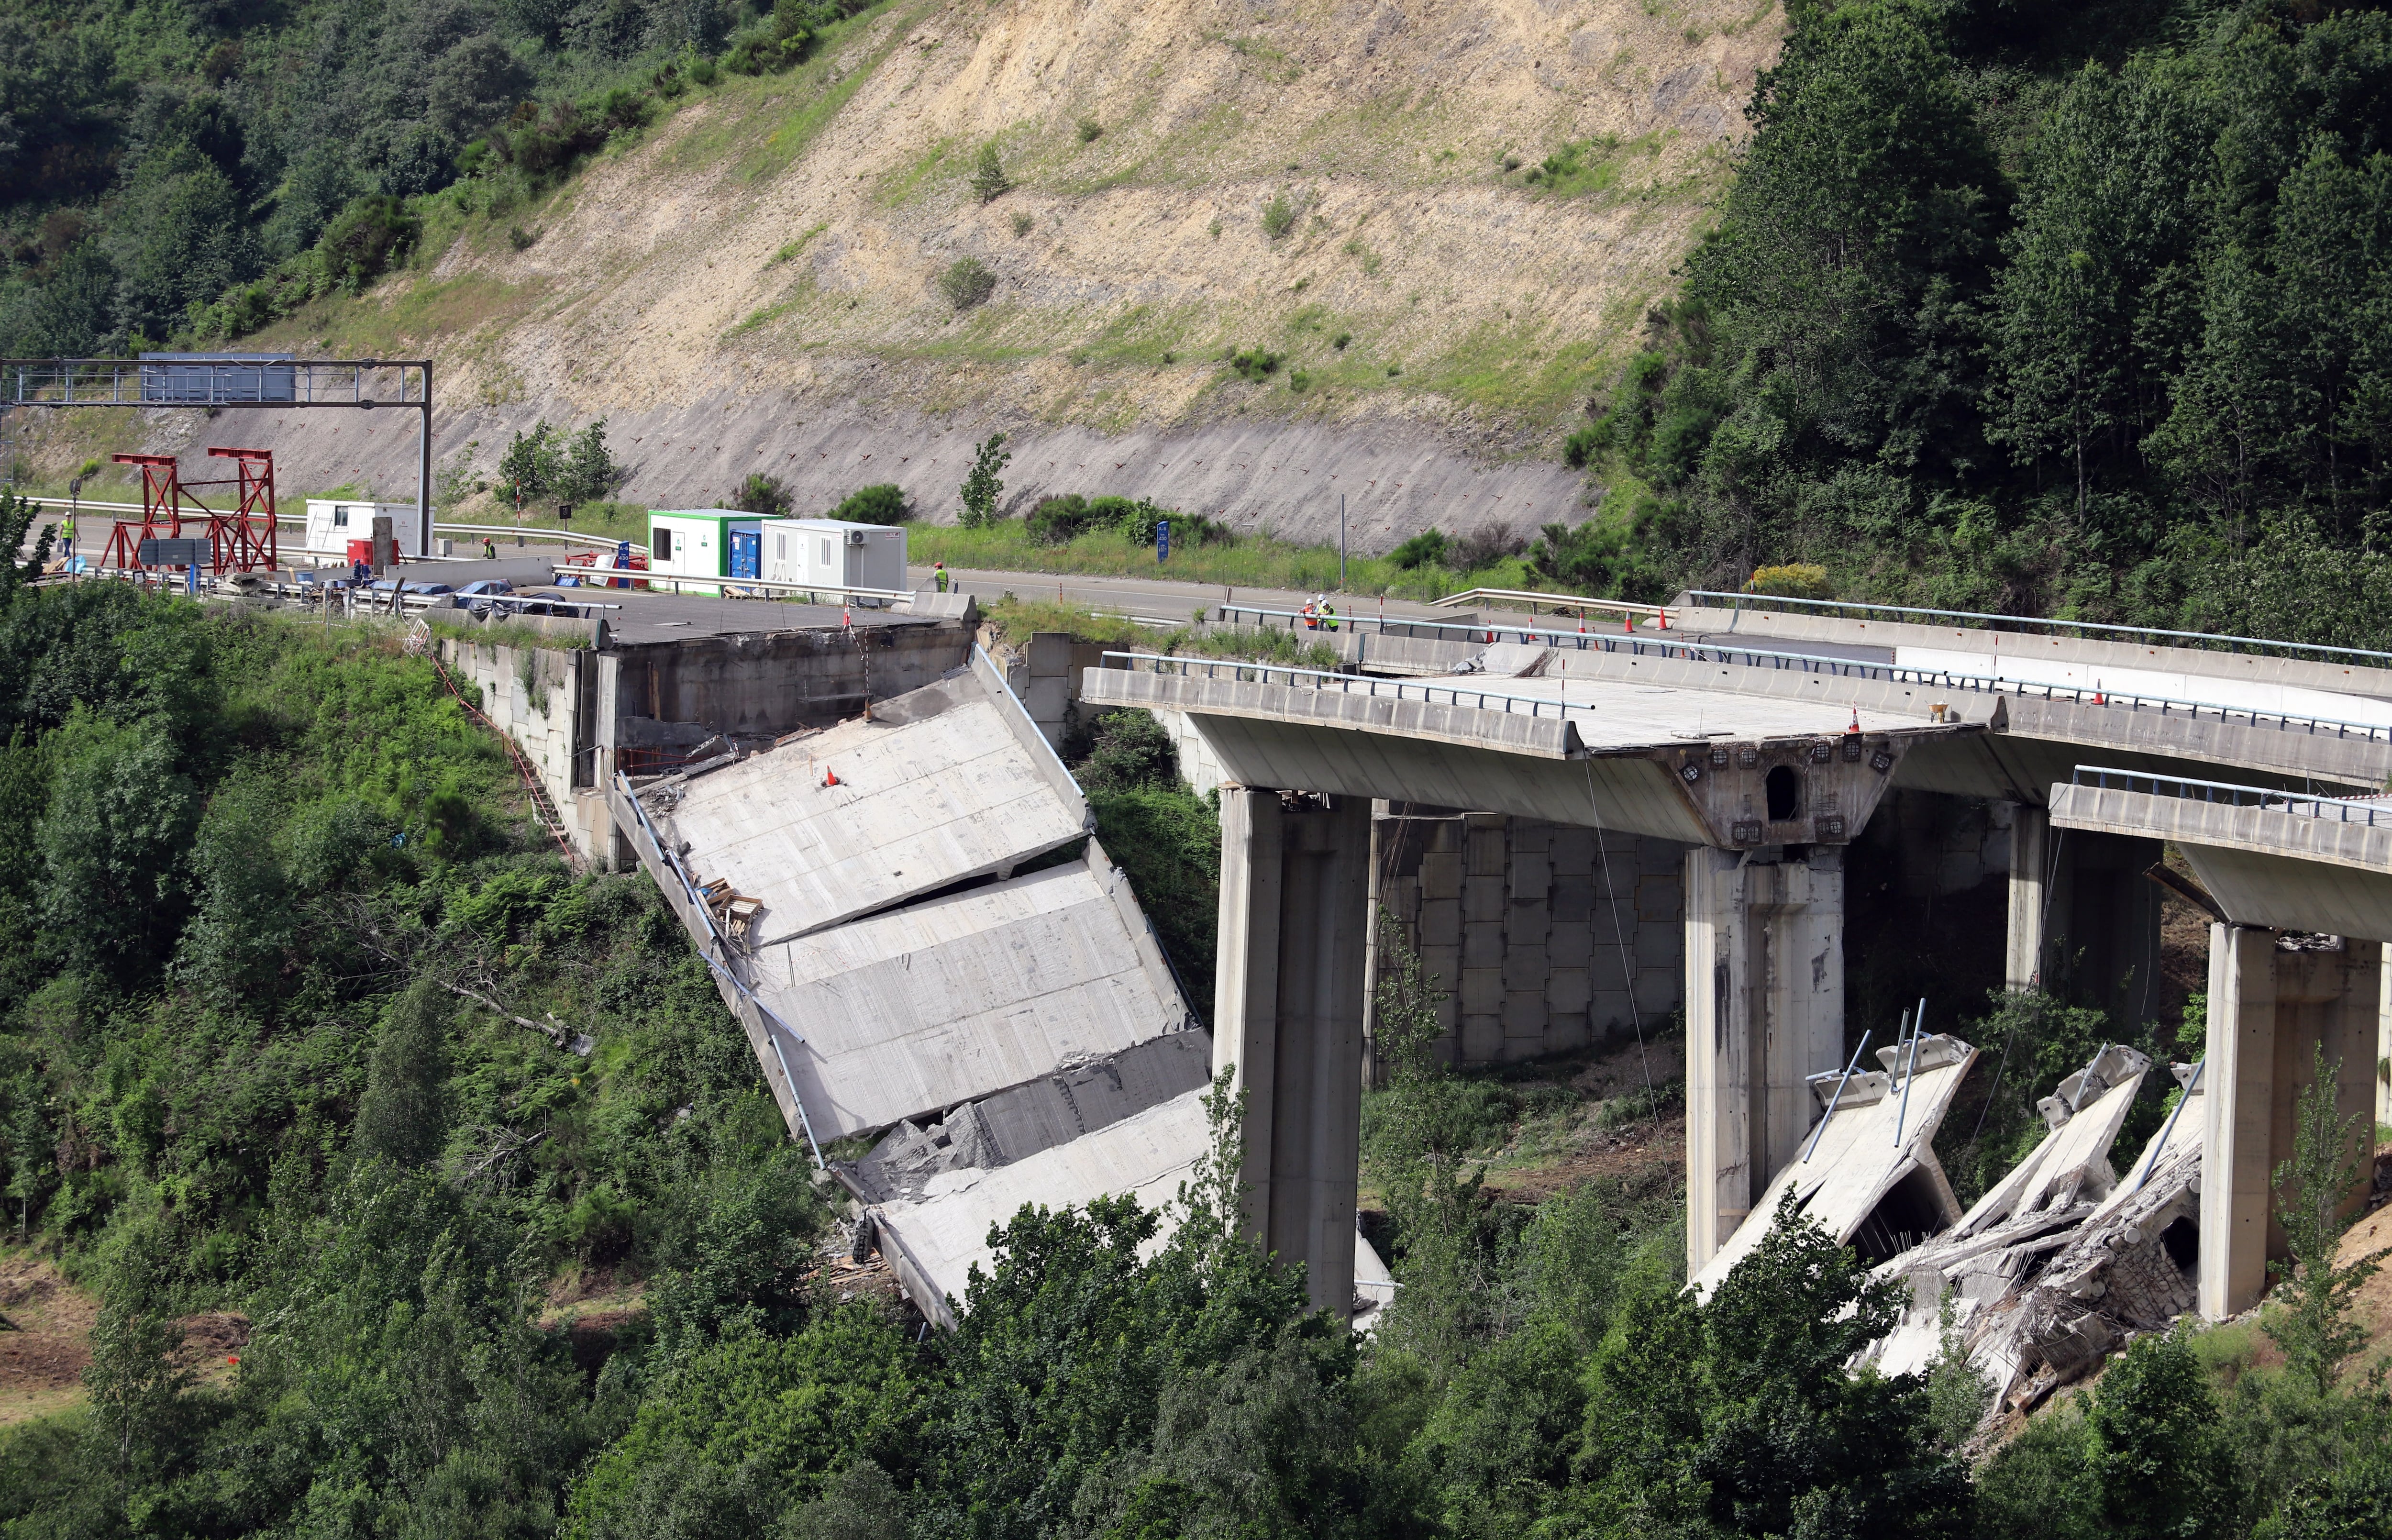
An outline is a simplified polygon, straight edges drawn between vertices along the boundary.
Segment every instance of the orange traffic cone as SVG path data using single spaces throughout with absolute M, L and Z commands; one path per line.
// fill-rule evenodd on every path
M 1861 731 L 1861 727 L 1858 722 L 1856 707 L 1852 712 L 1851 724 L 1848 729 L 1848 735 L 1858 735 Z
M 823 787 L 827 788 L 837 787 L 842 784 L 834 771 L 826 769 Z

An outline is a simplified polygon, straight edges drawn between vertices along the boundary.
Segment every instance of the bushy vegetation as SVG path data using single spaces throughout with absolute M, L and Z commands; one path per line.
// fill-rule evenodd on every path
M 178 1533 L 280 1532 L 331 1520 L 400 1533 L 546 1532 L 566 1480 L 629 1415 L 623 1388 L 594 1393 L 558 1334 L 534 1328 L 541 1286 L 561 1272 L 646 1277 L 656 1336 L 688 1344 L 788 1324 L 824 1208 L 708 975 L 644 878 L 573 877 L 519 816 L 519 784 L 501 747 L 396 635 L 321 633 L 98 584 L 11 592 L 0 615 L 0 814 L 14 830 L 0 873 L 0 1162 L 14 1240 L 53 1252 L 100 1291 L 89 1409 L 76 1425 L 0 1447 L 0 1512 L 16 1534 L 122 1534 L 128 1512 Z M 231 1384 L 199 1386 L 176 1364 L 175 1317 L 206 1307 L 246 1311 L 256 1333 Z
M 1159 507 L 1150 499 L 1103 495 L 1091 498 L 1069 492 L 1043 498 L 1026 517 L 1025 525 L 1032 539 L 1042 545 L 1063 545 L 1082 536 L 1102 531 L 1117 534 L 1134 545 L 1154 545 L 1158 523 L 1168 519 L 1174 547 L 1232 544 L 1235 537 L 1228 528 L 1203 516 Z
M 606 443 L 604 419 L 592 420 L 578 432 L 569 434 L 541 419 L 528 434 L 516 431 L 500 462 L 498 492 L 504 502 L 578 503 L 604 500 L 620 486 L 628 472 L 614 460 Z
M 969 309 L 984 303 L 994 294 L 996 285 L 995 274 L 975 257 L 966 256 L 957 260 L 941 272 L 937 281 L 940 292 L 953 308 L 958 312 Z
M 355 293 L 411 253 L 432 201 L 462 183 L 482 189 L 474 205 L 497 213 L 552 184 L 582 158 L 643 127 L 670 100 L 727 69 L 757 73 L 799 62 L 821 28 L 864 7 L 842 0 L 314 0 L 266 7 L 212 3 L 124 8 L 88 0 L 42 0 L 0 18 L 0 353 L 18 357 L 120 353 L 177 342 L 214 346 L 259 328 L 330 293 Z
M 1209 1022 L 1216 944 L 1220 849 L 1217 796 L 1198 797 L 1180 777 L 1174 743 L 1150 712 L 1138 710 L 1108 711 L 1076 725 L 1062 750 L 1090 803 L 1101 845 L 1129 879 L 1194 1010 Z
M 850 494 L 830 511 L 827 516 L 841 521 L 893 526 L 904 523 L 910 513 L 905 493 L 895 484 L 877 484 L 858 489 Z
M 1608 488 L 1596 548 L 1566 559 L 1618 594 L 1651 594 L 1651 571 L 1733 589 L 1759 566 L 1818 563 L 1840 595 L 2368 645 L 2392 638 L 2381 597 L 2392 317 L 2377 300 L 2391 281 L 2385 121 L 2392 97 L 2392 17 L 2374 7 L 2307 7 L 2230 0 L 2158 9 L 2123 3 L 2058 7 L 1869 0 L 1790 7 L 1791 36 L 1755 94 L 1752 137 L 1713 235 L 1690 258 L 1683 296 L 1651 313 L 1649 339 L 1568 452 L 1591 460 Z

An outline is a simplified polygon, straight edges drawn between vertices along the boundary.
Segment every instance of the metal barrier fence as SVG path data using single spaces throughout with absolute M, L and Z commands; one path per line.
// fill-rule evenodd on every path
M 1427 685 L 1347 673 L 1232 660 L 1219 660 L 1141 653 L 1106 651 L 1104 659 L 1122 659 L 1125 668 L 1151 665 L 1145 672 L 1253 683 L 1276 684 L 1330 693 L 1453 705 L 1539 716 L 1550 710 L 1557 719 L 1566 715 L 1563 700 L 1446 685 Z M 1580 702 L 1579 711 L 1592 710 L 1592 702 Z
M 2303 816 L 2376 827 L 2392 827 L 2392 802 L 2333 797 L 2096 766 L 2078 765 L 2073 770 L 2072 784 L 2097 790 L 2114 789 L 2175 799 L 2254 807 Z
M 1774 595 L 1689 590 L 1686 599 L 1723 601 L 1718 607 L 1767 613 L 1768 607 L 1796 607 L 1786 612 L 1845 617 L 1850 614 L 1899 618 L 1922 617 L 1932 622 L 1967 621 L 1971 629 L 2065 631 L 2099 638 L 2162 638 L 2207 650 L 2263 649 L 2294 655 L 2316 654 L 2337 659 L 2359 659 L 2372 666 L 2392 667 L 2392 652 L 2351 647 L 2107 623 Z
M 2392 744 L 2392 725 L 2381 725 L 2117 690 L 2099 685 L 2073 686 L 1771 649 L 1680 641 L 1652 635 L 1606 634 L 1510 625 L 1469 625 L 1391 617 L 1338 618 L 1368 621 L 1384 633 L 1398 628 L 1424 628 L 1463 632 L 1462 640 L 1533 642 L 1566 649 L 1797 671 L 1981 694 L 1998 694 L 2228 722 L 2243 721 L 2254 726 Z M 1221 614 L 1301 620 L 1300 614 L 1249 607 L 1221 606 Z

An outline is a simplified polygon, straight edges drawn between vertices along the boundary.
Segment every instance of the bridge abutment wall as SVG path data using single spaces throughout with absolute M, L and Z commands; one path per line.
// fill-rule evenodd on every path
M 1683 1003 L 1683 864 L 1687 847 L 1675 842 L 1498 814 L 1424 810 L 1381 802 L 1372 823 L 1373 898 L 1444 998 L 1437 1005 L 1444 1031 L 1435 1049 L 1442 1062 L 1455 1065 L 1509 1063 L 1587 1048 L 1612 1034 L 1658 1026 Z M 1372 989 L 1379 974 L 1374 950 Z

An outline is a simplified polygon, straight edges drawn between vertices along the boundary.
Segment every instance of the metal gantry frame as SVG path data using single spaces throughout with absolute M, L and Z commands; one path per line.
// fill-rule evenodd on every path
M 20 409 L 70 410 L 107 407 L 284 410 L 400 408 L 419 412 L 417 557 L 432 553 L 431 453 L 433 366 L 430 359 L 313 359 L 257 355 L 180 355 L 170 358 L 0 359 L 0 423 Z M 242 516 L 246 518 L 250 501 L 249 459 L 263 450 L 210 450 L 241 460 Z M 145 470 L 145 526 L 152 514 Z M 265 495 L 271 507 L 270 472 Z

